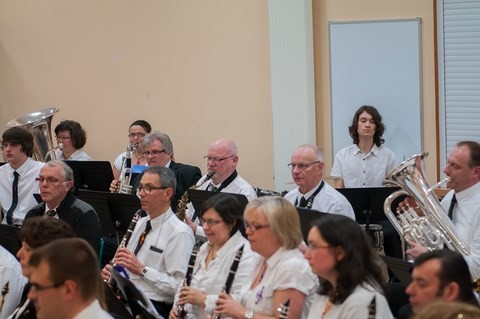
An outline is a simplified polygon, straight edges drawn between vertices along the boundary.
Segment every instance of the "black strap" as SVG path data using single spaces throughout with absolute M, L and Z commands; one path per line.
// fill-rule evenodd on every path
M 320 192 L 324 185 L 324 181 L 322 180 L 321 184 L 319 186 L 311 196 L 306 200 L 305 199 L 303 196 L 301 200 L 300 201 L 300 205 L 298 202 L 298 197 L 295 202 L 295 206 L 299 206 L 298 207 L 311 209 L 312 207 L 315 196 Z M 304 206 L 301 205 L 304 204 Z
M 13 171 L 14 179 L 12 185 L 12 203 L 8 211 L 7 212 L 7 223 L 10 225 L 14 224 L 13 223 L 13 213 L 18 203 L 18 185 L 19 175 L 17 171 Z
M 453 211 L 456 203 L 457 203 L 456 195 L 454 194 L 451 200 L 450 206 L 448 212 L 448 216 L 451 220 L 453 216 Z
M 134 251 L 134 253 L 136 256 L 138 252 L 143 245 L 146 237 L 152 228 L 151 226 L 151 222 L 152 221 L 148 220 L 144 231 L 141 235 L 138 242 L 137 246 Z
M 230 184 L 238 175 L 237 171 L 235 170 L 228 178 L 221 183 L 220 187 L 218 187 L 216 191 L 219 192 L 220 192 Z

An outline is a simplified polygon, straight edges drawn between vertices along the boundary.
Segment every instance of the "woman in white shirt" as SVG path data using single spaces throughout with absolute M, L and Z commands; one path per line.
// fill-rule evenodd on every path
M 82 149 L 85 145 L 87 140 L 86 133 L 81 124 L 75 121 L 70 120 L 66 120 L 60 122 L 55 128 L 54 130 L 57 141 L 58 148 L 55 152 L 56 159 L 63 160 L 91 161 L 91 157 Z
M 214 313 L 226 315 L 233 318 L 240 319 L 245 318 L 249 319 L 278 318 L 279 314 L 277 309 L 289 299 L 289 307 L 288 318 L 306 318 L 311 299 L 317 286 L 317 280 L 308 265 L 302 254 L 297 248 L 302 240 L 299 217 L 295 207 L 284 198 L 272 196 L 265 196 L 253 200 L 247 205 L 244 214 L 247 235 L 253 250 L 263 257 L 256 267 L 247 283 L 246 292 L 241 296 L 233 296 L 233 298 L 226 294 L 220 294 Z
M 230 289 L 231 294 L 241 294 L 241 290 L 250 277 L 254 267 L 257 263 L 259 256 L 251 251 L 249 243 L 243 235 L 245 230 L 242 216 L 243 207 L 235 197 L 226 193 L 219 193 L 207 200 L 203 205 L 200 216 L 207 240 L 199 249 L 193 270 L 193 275 L 190 286 L 182 286 L 176 294 L 175 302 L 176 306 L 169 315 L 170 319 L 179 318 L 179 310 L 181 305 L 187 313 L 187 318 L 207 318 L 207 314 L 212 314 L 218 295 L 224 288 L 233 262 L 238 250 L 243 246 L 243 252 Z
M 340 215 L 330 215 L 321 218 L 315 222 L 308 235 L 308 245 L 305 255 L 313 271 L 320 278 L 320 287 L 310 309 L 308 319 L 324 319 L 337 318 L 342 319 L 371 318 L 386 319 L 393 318 L 386 299 L 379 258 L 364 230 L 355 221 Z

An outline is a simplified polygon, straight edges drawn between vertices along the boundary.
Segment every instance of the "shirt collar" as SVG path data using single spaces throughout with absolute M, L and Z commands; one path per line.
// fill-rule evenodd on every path
M 305 194 L 302 194 L 299 189 L 298 194 L 298 199 L 299 201 L 302 197 L 306 197 L 304 198 L 307 199 L 315 192 L 322 182 L 324 180 L 320 180 L 320 182 L 318 184 Z
M 455 194 L 457 201 L 461 201 L 466 199 L 473 195 L 478 193 L 479 191 L 480 193 L 480 182 L 479 182 L 474 185 L 460 192 L 456 192 Z

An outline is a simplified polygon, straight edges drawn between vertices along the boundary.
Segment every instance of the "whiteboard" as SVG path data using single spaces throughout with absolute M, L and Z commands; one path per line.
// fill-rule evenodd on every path
M 349 22 L 329 22 L 331 87 L 332 133 L 333 157 L 340 149 L 353 144 L 348 130 L 355 112 L 362 105 L 371 105 L 376 107 L 382 116 L 386 129 L 384 134 L 385 146 L 393 151 L 398 163 L 411 156 L 422 151 L 422 101 L 421 78 L 421 18 L 414 19 Z

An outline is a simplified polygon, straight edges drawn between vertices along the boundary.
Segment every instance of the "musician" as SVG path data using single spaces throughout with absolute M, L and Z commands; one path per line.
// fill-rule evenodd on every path
M 178 201 L 185 191 L 199 180 L 201 176 L 201 172 L 198 167 L 175 162 L 174 155 L 173 145 L 170 138 L 167 134 L 156 131 L 145 136 L 143 143 L 144 155 L 147 161 L 149 167 L 158 166 L 168 167 L 174 172 L 176 180 L 176 188 L 171 203 L 173 211 L 174 209 L 175 211 Z M 142 174 L 139 174 L 133 182 L 133 193 L 137 190 Z M 119 180 L 113 180 L 109 191 L 114 192 L 118 186 Z
M 31 158 L 33 154 L 34 144 L 32 134 L 24 128 L 20 127 L 14 127 L 6 130 L 2 135 L 2 147 L 3 157 L 8 162 L 4 165 L 0 166 L 0 203 L 2 214 L 2 223 L 12 225 L 21 226 L 27 212 L 38 203 L 32 195 L 39 192 L 39 188 L 36 179 L 44 163 L 36 161 Z M 17 191 L 15 197 L 14 194 L 15 187 Z
M 39 248 L 33 252 L 29 262 L 31 269 L 29 278 L 31 286 L 28 296 L 34 303 L 37 311 L 37 318 L 58 318 L 73 319 L 90 318 L 107 319 L 114 318 L 101 308 L 99 300 L 101 285 L 101 279 L 99 275 L 99 264 L 96 253 L 85 240 L 78 238 L 70 238 L 66 239 L 59 239 Z
M 56 158 L 60 160 L 69 160 L 88 161 L 92 159 L 82 148 L 85 146 L 87 139 L 85 130 L 82 128 L 81 124 L 75 121 L 70 120 L 66 120 L 61 122 L 56 126 L 54 130 L 57 141 L 57 145 L 63 145 L 55 151 Z
M 172 307 L 176 290 L 181 283 L 186 273 L 188 262 L 194 243 L 194 237 L 190 228 L 176 217 L 170 206 L 176 187 L 176 180 L 173 171 L 165 167 L 153 166 L 145 170 L 140 183 L 137 194 L 140 198 L 142 210 L 146 211 L 148 216 L 142 218 L 138 221 L 126 248 L 119 248 L 116 253 L 113 262 L 117 265 L 125 267 L 131 280 L 138 288 L 143 290 L 146 295 L 152 302 L 157 310 L 162 316 L 167 317 Z M 102 271 L 102 275 L 105 280 L 109 278 L 111 266 L 107 264 Z
M 309 262 L 313 272 L 320 277 L 320 287 L 311 307 L 308 318 L 321 318 L 325 319 L 334 318 L 351 319 L 358 318 L 369 318 L 369 308 L 375 314 L 374 318 L 380 318 L 385 319 L 393 317 L 385 297 L 385 287 L 382 281 L 382 271 L 379 265 L 380 261 L 378 256 L 374 249 L 368 236 L 358 224 L 345 216 L 329 215 L 317 220 L 308 233 L 308 246 L 305 257 Z M 374 297 L 374 305 L 370 306 Z
M 207 163 L 207 172 L 216 172 L 212 177 L 210 182 L 205 183 L 197 189 L 218 192 L 223 192 L 241 194 L 245 195 L 249 201 L 257 197 L 253 188 L 245 179 L 240 176 L 236 170 L 239 158 L 236 145 L 234 141 L 226 138 L 222 138 L 214 142 L 208 149 L 207 154 L 204 158 Z M 193 205 L 189 204 L 187 212 L 186 221 L 196 234 L 200 236 L 205 236 L 202 228 L 197 226 L 198 220 L 196 216 L 191 222 L 194 216 L 194 210 Z
M 56 218 L 64 220 L 72 226 L 78 236 L 86 240 L 91 244 L 95 251 L 99 252 L 101 235 L 101 226 L 96 212 L 92 206 L 76 197 L 73 193 L 73 188 L 74 182 L 72 169 L 62 161 L 58 160 L 54 160 L 46 163 L 42 168 L 38 176 L 38 182 L 40 186 L 40 195 L 43 202 L 32 208 L 27 214 L 25 218 L 27 219 L 34 216 L 44 216 Z
M 462 141 L 457 144 L 448 157 L 447 164 L 443 171 L 450 179 L 447 185 L 452 190 L 442 199 L 441 204 L 446 213 L 452 213 L 452 219 L 458 239 L 470 247 L 470 255 L 464 258 L 469 266 L 469 268 L 472 278 L 480 278 L 480 233 L 478 230 L 480 227 L 480 144 L 473 141 Z M 409 242 L 410 249 L 405 252 L 414 258 L 427 251 L 427 249 L 419 244 L 413 242 Z
M 304 144 L 295 150 L 288 165 L 291 169 L 293 179 L 298 188 L 287 193 L 284 198 L 296 206 L 314 209 L 323 212 L 342 215 L 355 219 L 353 208 L 346 198 L 331 186 L 323 180 L 324 168 L 324 158 L 323 151 L 315 145 L 311 144 Z
M 130 125 L 128 133 L 129 141 L 129 145 L 137 145 L 136 149 L 131 153 L 132 163 L 132 173 L 138 173 L 142 171 L 135 170 L 135 166 L 139 166 L 143 169 L 144 167 L 148 166 L 146 158 L 143 153 L 143 141 L 145 136 L 151 132 L 151 125 L 147 121 L 143 120 L 136 120 Z M 122 166 L 123 159 L 126 155 L 126 152 L 124 152 L 115 159 L 113 166 L 113 170 L 114 178 L 118 180 Z
M 480 318 L 480 310 L 477 306 L 473 306 L 462 302 L 448 302 L 448 303 L 437 301 L 425 306 L 421 311 L 416 314 L 415 319 L 450 319 L 454 318 L 459 319 L 475 319 Z
M 202 245 L 198 252 L 193 270 L 193 276 L 190 287 L 181 287 L 176 295 L 176 305 L 183 305 L 188 314 L 188 318 L 206 318 L 207 314 L 212 314 L 219 293 L 223 290 L 230 272 L 231 267 L 239 248 L 243 245 L 243 252 L 239 263 L 234 275 L 234 280 L 230 290 L 230 294 L 241 294 L 241 290 L 245 283 L 250 279 L 252 271 L 258 260 L 259 256 L 251 251 L 250 246 L 244 235 L 245 230 L 243 220 L 243 207 L 236 198 L 228 194 L 220 193 L 208 199 L 203 205 L 200 216 L 208 241 Z M 173 319 L 178 317 L 178 310 L 174 307 L 168 318 Z
M 37 216 L 25 220 L 20 230 L 18 235 L 21 246 L 17 253 L 17 257 L 21 266 L 22 275 L 28 278 L 30 274 L 29 262 L 31 254 L 38 248 L 60 238 L 70 238 L 75 237 L 75 232 L 71 226 L 63 220 L 57 219 L 47 219 L 43 217 Z M 31 285 L 28 283 L 24 286 L 22 296 L 18 307 L 13 316 L 8 318 L 19 319 L 32 319 L 36 318 L 36 313 L 34 305 L 27 300 L 27 295 Z
M 395 168 L 395 157 L 392 151 L 381 145 L 385 142 L 382 137 L 385 127 L 382 121 L 382 117 L 376 108 L 368 105 L 363 105 L 357 110 L 349 127 L 349 133 L 353 140 L 353 145 L 345 148 L 337 152 L 331 174 L 335 179 L 335 187 L 340 188 L 381 187 L 384 179 L 387 174 Z
M 290 299 L 289 318 L 306 318 L 312 298 L 317 287 L 318 282 L 302 254 L 297 248 L 302 240 L 299 217 L 295 207 L 283 198 L 274 196 L 268 196 L 255 199 L 248 204 L 244 213 L 246 232 L 252 249 L 263 257 L 257 265 L 245 287 L 245 294 L 230 296 L 224 293 L 220 295 L 214 312 L 237 319 L 268 318 L 276 317 L 278 306 Z
M 3 298 L 3 305 L 0 306 L 0 319 L 5 319 L 13 312 L 21 300 L 21 296 L 24 285 L 27 283 L 27 279 L 22 274 L 22 269 L 20 264 L 16 258 L 7 250 L 2 246 L 0 246 L 0 299 L 2 299 L 2 295 L 5 288 L 8 287 L 7 294 Z
M 472 289 L 472 280 L 465 259 L 458 253 L 447 250 L 437 250 L 420 255 L 414 262 L 412 273 L 412 282 L 406 287 L 406 292 L 409 296 L 409 306 L 401 308 L 397 317 L 401 319 L 412 318 L 412 313 L 417 313 L 427 305 L 435 301 L 451 302 L 458 301 L 476 305 L 476 301 Z

